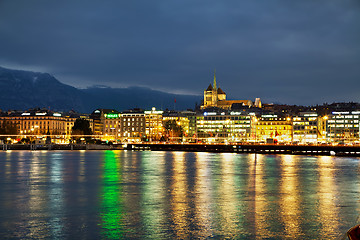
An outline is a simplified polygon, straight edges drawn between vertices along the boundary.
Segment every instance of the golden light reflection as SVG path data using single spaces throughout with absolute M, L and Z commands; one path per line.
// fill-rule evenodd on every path
M 164 219 L 166 215 L 164 207 L 168 202 L 162 197 L 166 195 L 165 188 L 164 166 L 165 158 L 165 152 L 157 152 L 154 159 L 154 152 L 144 151 L 142 155 L 143 172 L 142 179 L 145 184 L 142 191 L 143 195 L 142 199 L 143 213 L 143 218 L 144 226 L 146 230 L 148 238 L 153 239 L 158 239 L 162 238 L 162 227 L 166 224 Z
M 85 163 L 86 165 L 85 158 L 85 151 L 80 151 L 79 168 L 78 181 L 80 182 L 84 182 L 85 180 Z
M 30 232 L 28 236 L 41 236 L 48 231 L 48 224 L 45 213 L 44 214 L 46 204 L 48 201 L 47 196 L 46 189 L 44 185 L 48 180 L 46 176 L 50 176 L 47 171 L 48 170 L 43 158 L 40 156 L 44 153 L 38 152 L 32 152 L 32 161 L 30 167 L 30 172 L 29 179 L 30 177 L 29 196 L 29 203 L 28 201 L 29 211 L 31 212 L 28 223 Z
M 12 151 L 6 151 L 5 154 L 6 152 L 5 168 L 4 170 L 7 181 L 11 176 L 11 159 Z
M 298 168 L 298 157 L 291 155 L 281 155 L 281 171 L 280 194 L 280 200 L 281 216 L 284 227 L 285 234 L 289 237 L 296 237 L 301 236 L 301 225 L 300 216 L 301 212 L 300 208 L 301 200 L 298 193 L 299 189 L 299 182 L 297 170 Z
M 219 189 L 219 201 L 221 220 L 222 218 L 219 228 L 226 238 L 233 238 L 237 236 L 239 231 L 237 224 L 237 219 L 239 215 L 237 208 L 236 190 L 235 185 L 234 176 L 235 166 L 234 159 L 236 156 L 236 154 L 228 153 L 222 153 L 220 161 L 221 175 L 220 183 L 218 187 Z
M 209 159 L 210 153 L 198 152 L 196 154 L 196 161 L 195 165 L 196 169 L 195 194 L 196 194 L 195 203 L 195 219 L 199 229 L 197 233 L 198 237 L 204 239 L 210 237 L 212 233 L 211 226 L 211 217 L 212 211 L 211 207 L 212 203 L 211 195 L 213 191 L 210 180 L 211 175 L 209 163 Z
M 174 229 L 177 236 L 180 239 L 188 238 L 189 231 L 188 230 L 187 214 L 189 209 L 187 202 L 188 193 L 187 192 L 187 181 L 186 176 L 185 161 L 184 157 L 185 153 L 183 152 L 173 152 L 173 159 L 174 157 L 173 166 L 173 180 L 171 188 L 171 196 L 172 216 L 174 225 Z
M 25 156 L 26 152 L 24 151 L 19 151 L 18 154 L 18 160 L 17 158 L 18 166 L 18 176 L 25 177 L 27 173 L 26 169 L 25 168 L 25 161 L 26 157 Z
M 337 236 L 339 232 L 337 218 L 338 220 L 338 214 L 336 206 L 336 197 L 338 193 L 337 186 L 335 181 L 334 158 L 330 156 L 322 156 L 318 158 L 318 167 L 319 177 L 318 190 L 319 208 L 320 220 L 322 224 L 322 228 L 320 232 L 323 239 L 327 239 Z
M 141 152 L 137 152 L 134 154 L 129 154 L 129 157 L 125 158 L 122 154 L 119 158 L 118 154 L 123 151 L 116 150 L 111 152 L 115 153 L 115 157 L 120 164 L 120 158 L 123 165 L 122 169 L 119 168 L 118 170 L 122 175 L 122 182 L 127 183 L 131 183 L 121 186 L 122 189 L 124 212 L 126 212 L 123 217 L 124 226 L 129 225 L 134 227 L 133 231 L 126 231 L 127 238 L 134 238 L 136 232 L 141 231 L 137 228 L 140 221 L 141 223 L 141 211 L 125 211 L 128 209 L 141 209 L 141 192 L 142 188 L 141 183 L 142 183 L 141 176 Z
M 249 207 L 249 209 L 253 209 L 254 233 L 253 234 L 258 237 L 258 236 L 267 237 L 271 237 L 271 233 L 269 230 L 269 222 L 267 218 L 266 211 L 268 209 L 268 205 L 267 200 L 265 196 L 266 192 L 266 185 L 264 179 L 265 172 L 264 169 L 264 159 L 263 155 L 255 154 L 250 161 L 249 172 L 249 176 L 248 191 L 253 199 L 248 202 L 254 205 Z

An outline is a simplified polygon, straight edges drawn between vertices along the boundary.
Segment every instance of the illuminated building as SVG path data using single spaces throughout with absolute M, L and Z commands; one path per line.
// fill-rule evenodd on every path
M 93 119 L 93 134 L 96 135 L 102 135 L 103 133 L 103 120 L 102 122 L 103 115 L 102 110 L 104 109 L 97 109 L 91 113 L 90 118 Z
M 120 113 L 116 111 L 114 111 L 110 112 L 104 113 L 103 135 L 105 135 L 104 137 L 105 140 L 114 141 L 118 140 L 120 136 Z
M 320 140 L 321 136 L 321 133 L 318 128 L 318 120 L 319 118 L 317 113 L 315 112 L 302 112 L 297 116 L 293 117 L 293 142 L 304 143 L 317 143 L 319 137 Z
M 11 124 L 17 128 L 17 133 L 23 137 L 31 136 L 36 134 L 39 138 L 46 135 L 55 135 L 53 142 L 59 143 L 63 143 L 65 139 L 69 139 L 75 122 L 78 117 L 82 117 L 87 119 L 89 121 L 91 130 L 93 128 L 92 119 L 89 119 L 85 116 L 81 116 L 72 114 L 68 114 L 64 115 L 62 113 L 45 110 L 38 109 L 36 110 L 31 110 L 23 112 L 13 112 L 8 114 L 4 114 L 0 116 L 0 124 L 2 125 L 6 122 Z
M 357 141 L 359 141 L 359 121 L 360 111 L 353 111 L 351 112 L 334 112 L 327 116 L 327 125 L 326 123 L 327 135 L 330 142 L 347 143 Z
M 149 111 L 145 111 L 145 132 L 147 137 L 150 141 L 159 140 L 163 134 L 164 131 L 163 126 L 163 119 L 162 117 L 163 111 L 159 111 L 154 107 Z
M 93 119 L 94 129 L 93 133 L 95 136 L 95 138 L 99 138 L 103 140 L 114 141 L 118 140 L 120 137 L 120 125 L 119 127 L 120 119 L 120 113 L 117 111 L 113 109 L 97 109 L 89 116 Z
M 196 120 L 197 130 L 197 136 L 199 139 L 206 138 L 208 142 L 224 141 L 239 142 L 246 141 L 249 139 L 251 131 L 251 116 L 240 112 L 204 112 L 203 115 L 198 115 Z
M 235 104 L 250 107 L 256 107 L 261 108 L 262 104 L 260 98 L 256 98 L 255 103 L 255 104 L 250 100 L 226 100 L 226 93 L 219 87 L 218 89 L 217 85 L 215 72 L 214 75 L 214 81 L 212 86 L 211 83 L 205 91 L 204 89 L 204 97 L 203 104 L 200 109 L 204 109 L 212 107 L 217 107 L 223 109 L 227 109 L 227 110 L 231 109 L 232 105 Z
M 121 112 L 121 126 L 120 130 L 121 138 L 124 141 L 141 141 L 141 139 L 146 137 L 146 133 L 145 131 L 146 127 L 145 118 L 145 112 L 139 109 L 132 109 L 134 110 L 129 110 Z
M 327 135 L 326 126 L 328 118 L 328 116 L 326 115 L 324 116 L 318 116 L 318 125 L 317 123 L 318 131 L 318 143 L 327 143 Z
M 261 115 L 261 117 L 255 120 L 256 124 L 255 133 L 255 138 L 257 142 L 267 142 L 268 139 L 273 139 L 279 142 L 292 142 L 292 119 L 289 117 L 280 117 L 275 114 L 269 114 L 267 115 Z
M 168 111 L 163 113 L 163 123 L 164 123 L 171 120 L 175 121 L 178 125 L 182 127 L 182 129 L 184 136 L 185 137 L 189 136 L 189 124 L 190 122 L 188 116 L 182 112 Z
M 183 111 L 181 112 L 188 120 L 188 130 L 186 131 L 187 137 L 191 137 L 196 136 L 196 113 L 191 111 Z

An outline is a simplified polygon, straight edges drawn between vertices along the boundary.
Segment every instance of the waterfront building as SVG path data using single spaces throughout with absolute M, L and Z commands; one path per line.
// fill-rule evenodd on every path
M 293 117 L 293 142 L 295 143 L 310 144 L 308 143 L 315 144 L 318 142 L 318 139 L 321 139 L 322 135 L 320 130 L 319 132 L 319 121 L 317 120 L 321 119 L 316 112 L 303 112 L 296 115 L 298 116 Z
M 209 84 L 209 86 L 204 91 L 204 96 L 203 103 L 200 109 L 204 109 L 213 107 L 217 107 L 223 109 L 230 110 L 233 104 L 250 107 L 256 107 L 261 108 L 262 106 L 260 98 L 256 98 L 255 103 L 250 100 L 226 100 L 226 93 L 219 87 L 217 87 L 216 79 L 216 75 L 214 72 L 214 78 L 213 85 Z
M 318 116 L 317 124 L 318 136 L 318 143 L 327 143 L 327 132 L 326 128 L 328 117 L 327 115 L 323 116 Z
M 163 125 L 163 116 L 162 118 L 163 111 L 157 110 L 154 106 L 151 110 L 145 111 L 144 110 L 145 116 L 145 133 L 149 141 L 158 141 L 162 137 L 164 132 Z
M 247 114 L 240 112 L 228 112 L 224 111 L 220 112 L 214 111 L 212 112 L 205 112 L 202 114 L 197 116 L 196 122 L 197 130 L 197 137 L 203 141 L 214 142 L 243 142 L 247 141 L 250 137 L 251 129 L 251 116 Z
M 130 110 L 122 111 L 121 115 L 121 119 L 120 130 L 121 140 L 124 142 L 130 141 L 131 142 L 138 142 L 142 140 L 142 139 L 146 139 L 146 127 L 145 114 L 143 110 L 139 109 L 134 109 Z
M 103 126 L 104 112 L 103 114 L 104 109 L 95 109 L 90 115 L 90 117 L 93 121 L 93 132 L 94 136 L 99 136 L 103 134 Z
M 189 111 L 183 111 L 181 112 L 183 116 L 185 116 L 188 120 L 188 129 L 186 130 L 186 134 L 188 138 L 192 137 L 196 137 L 196 112 L 191 111 L 187 110 Z
M 26 138 L 30 136 L 32 137 L 43 138 L 48 135 L 53 136 L 52 142 L 59 143 L 66 143 L 70 137 L 72 132 L 72 128 L 77 118 L 81 117 L 85 118 L 89 121 L 91 130 L 93 127 L 93 122 L 86 115 L 82 115 L 71 113 L 64 114 L 59 112 L 55 112 L 44 109 L 33 109 L 28 111 L 20 112 L 15 112 L 3 113 L 0 117 L 0 125 L 2 126 L 7 123 L 10 124 L 16 128 L 16 134 L 21 138 Z
M 258 118 L 254 118 L 254 122 L 255 126 L 253 134 L 254 134 L 256 142 L 262 142 L 267 143 L 272 142 L 278 142 L 282 143 L 287 142 L 289 143 L 292 142 L 292 118 L 290 117 L 279 116 L 276 114 L 266 114 L 261 116 Z
M 189 130 L 190 124 L 189 126 L 190 121 L 187 114 L 184 112 L 169 111 L 165 111 L 164 113 L 163 111 L 163 125 L 168 121 L 175 121 L 177 125 L 181 127 L 182 133 L 182 134 L 184 137 L 188 137 L 189 135 Z
M 94 128 L 93 132 L 95 138 L 107 141 L 117 141 L 120 137 L 120 112 L 117 111 L 113 109 L 96 109 L 90 116 L 93 120 Z
M 359 121 L 360 111 L 353 111 L 351 112 L 333 112 L 327 116 L 327 120 L 326 129 L 329 142 L 340 143 L 350 143 L 359 142 Z

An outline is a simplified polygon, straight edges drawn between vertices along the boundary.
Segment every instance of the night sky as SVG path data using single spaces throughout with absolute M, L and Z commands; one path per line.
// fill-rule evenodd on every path
M 263 102 L 311 105 L 337 101 L 360 101 L 360 0 L 247 0 L 243 1 L 235 0 L 184 0 L 180 1 L 158 0 L 137 0 L 127 1 L 111 0 L 85 1 L 43 0 L 0 0 L 0 66 L 11 68 L 44 72 L 48 72 L 64 83 L 83 88 L 94 85 L 105 85 L 113 87 L 143 86 L 158 90 L 176 93 L 202 95 L 205 88 L 212 82 L 215 68 L 218 84 L 227 94 L 229 99 L 248 99 L 253 100 L 259 96 Z

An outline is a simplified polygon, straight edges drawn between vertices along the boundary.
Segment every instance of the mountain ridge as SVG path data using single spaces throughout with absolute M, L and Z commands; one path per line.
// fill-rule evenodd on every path
M 201 102 L 201 96 L 173 94 L 147 88 L 143 87 L 133 86 L 126 88 L 113 88 L 101 85 L 92 86 L 84 89 L 80 89 L 63 83 L 48 73 L 9 69 L 0 66 L 0 109 L 5 110 L 13 109 L 16 110 L 25 110 L 36 107 L 45 108 L 50 108 L 57 111 L 66 111 L 73 110 L 85 113 L 90 113 L 97 108 L 113 108 L 121 111 L 137 107 L 139 108 L 148 109 L 154 106 L 160 109 L 174 109 L 178 110 L 183 109 L 194 108 L 195 104 Z

